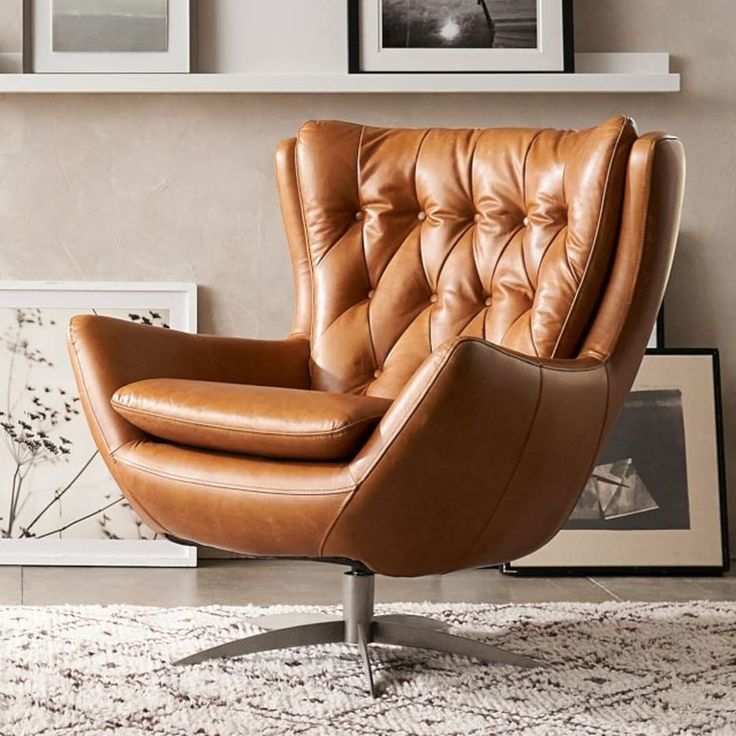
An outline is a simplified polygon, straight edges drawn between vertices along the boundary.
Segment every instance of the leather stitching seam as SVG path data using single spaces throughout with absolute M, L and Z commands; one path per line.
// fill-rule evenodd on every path
M 535 427 L 542 401 L 544 378 L 544 373 L 541 366 L 539 366 L 538 373 L 538 393 L 535 407 L 530 420 L 527 432 L 518 454 L 516 461 L 512 470 L 503 489 L 496 499 L 496 503 L 490 511 L 480 531 L 468 548 L 466 554 L 460 557 L 461 561 L 457 569 L 462 569 L 465 560 L 472 555 L 476 547 L 484 536 L 487 530 L 491 525 L 494 518 L 515 478 L 525 456 L 532 435 Z
M 70 321 L 67 332 L 72 349 L 73 358 L 77 368 L 77 373 L 81 380 L 85 396 L 85 402 L 89 409 L 95 423 L 96 427 L 106 446 L 113 463 L 117 464 L 117 460 L 115 457 L 115 452 L 122 447 L 125 443 L 117 448 L 111 449 L 108 441 L 91 400 L 89 398 L 90 395 L 79 355 L 79 351 L 75 337 L 73 327 Z M 150 519 L 161 529 L 167 533 L 171 533 L 169 529 L 158 521 L 145 507 L 122 481 L 122 479 L 115 478 L 125 496 L 131 498 L 143 508 Z
M 543 129 L 538 131 L 532 138 L 529 143 L 524 158 L 522 168 L 522 189 L 523 209 L 524 213 L 528 215 L 529 209 L 529 204 L 527 200 L 527 168 L 529 156 L 534 145 L 543 133 L 545 133 L 550 129 Z M 520 247 L 521 265 L 532 293 L 536 292 L 531 280 L 526 263 L 526 259 L 523 235 Z M 536 354 L 540 355 L 536 345 L 530 318 L 529 327 L 531 344 Z M 513 327 L 516 322 L 524 315 L 522 313 L 506 331 L 502 340 L 506 337 Z M 533 298 L 532 303 L 527 311 L 530 311 L 533 305 Z
M 463 239 L 467 233 L 472 231 L 474 224 L 468 224 L 458 235 L 454 242 L 453 242 L 439 267 L 437 271 L 436 285 L 434 289 L 436 292 L 439 288 L 439 282 L 441 278 L 442 272 L 448 260 L 458 245 Z M 432 313 L 430 312 L 428 323 L 429 331 L 429 346 L 430 352 L 434 349 L 432 342 Z
M 115 401 L 111 401 L 112 406 L 123 413 L 127 412 L 163 420 L 173 423 L 193 427 L 199 427 L 241 434 L 247 434 L 255 436 L 269 436 L 294 438 L 305 437 L 311 439 L 321 439 L 327 437 L 335 437 L 348 433 L 347 430 L 382 418 L 383 414 L 366 417 L 343 425 L 341 427 L 329 430 L 314 430 L 299 432 L 286 432 L 264 431 L 249 429 L 207 422 L 199 422 L 175 417 L 150 410 L 127 406 Z
M 361 479 L 361 483 L 389 448 L 436 382 L 445 366 L 454 353 L 462 344 L 471 342 L 476 343 L 487 349 L 501 353 L 511 358 L 546 371 L 552 371 L 565 373 L 590 372 L 599 370 L 602 364 L 598 363 L 588 364 L 584 366 L 574 366 L 575 360 L 570 361 L 570 365 L 564 366 L 553 366 L 536 360 L 531 356 L 526 356 L 522 354 L 512 353 L 488 341 L 475 337 L 464 336 L 458 338 L 454 338 L 455 342 L 447 351 L 430 376 L 425 387 L 400 419 L 398 428 L 382 447 L 375 460 L 368 466 Z
M 421 206 L 419 199 L 417 180 L 417 174 L 419 165 L 419 161 L 425 142 L 432 130 L 427 128 L 419 143 L 415 157 L 413 181 L 414 183 L 415 199 L 417 203 L 417 206 Z M 421 236 L 421 228 L 419 231 L 419 254 L 420 264 L 428 286 L 431 292 L 431 283 L 430 278 L 423 255 Z
M 642 244 L 637 253 L 637 261 L 635 267 L 636 278 L 630 280 L 626 302 L 627 306 L 631 305 L 636 287 L 636 283 L 639 277 L 643 255 L 643 244 L 648 222 L 648 214 L 650 202 L 652 185 L 653 157 L 651 153 L 661 141 L 672 140 L 669 138 L 651 139 L 647 151 L 647 161 L 645 174 L 645 181 L 642 193 L 642 199 L 644 203 L 643 211 L 646 213 L 640 219 L 636 241 Z M 612 346 L 616 344 L 624 328 L 625 318 L 617 326 L 615 340 L 611 341 Z M 587 351 L 590 353 L 597 353 L 600 351 Z M 610 355 L 607 352 L 606 359 Z
M 381 448 L 374 459 L 362 474 L 360 478 L 356 478 L 348 464 L 348 470 L 356 485 L 355 489 L 345 500 L 342 506 L 337 513 L 334 520 L 328 527 L 320 543 L 319 550 L 320 557 L 324 555 L 324 549 L 333 531 L 363 482 L 376 466 L 397 438 L 406 424 L 411 418 L 420 404 L 429 393 L 451 356 L 463 340 L 457 340 L 442 358 L 430 376 L 426 385 L 401 417 L 396 431 Z
M 639 228 L 637 235 L 638 242 L 642 244 L 638 250 L 636 267 L 637 281 L 640 273 L 644 249 L 644 244 L 648 222 L 648 216 L 651 197 L 652 185 L 652 176 L 654 160 L 654 156 L 649 155 L 647 163 L 646 176 L 646 180 L 642 198 L 645 203 L 643 210 L 646 214 L 640 218 Z M 635 290 L 635 281 L 633 278 L 629 285 L 629 291 L 627 301 L 629 305 L 632 303 Z M 655 149 L 659 141 L 653 140 L 649 147 L 648 153 Z M 623 323 L 618 334 L 623 330 Z
M 357 187 L 360 210 L 363 211 L 361 164 L 362 159 L 364 135 L 366 129 L 364 125 L 361 130 L 357 153 L 356 164 Z M 373 359 L 374 370 L 378 368 L 378 361 L 371 321 L 370 308 L 371 303 L 368 299 L 366 310 L 366 321 L 368 336 L 368 341 Z M 368 259 L 365 238 L 365 231 L 363 222 L 361 220 L 361 249 L 363 254 L 367 280 L 370 289 L 377 289 L 378 282 L 374 285 L 371 279 L 371 274 Z
M 103 429 L 96 412 L 92 403 L 88 398 L 90 394 L 79 356 L 78 347 L 75 338 L 71 322 L 68 328 L 68 336 L 73 349 L 75 361 L 78 369 L 78 373 L 81 379 L 88 405 L 91 413 L 94 419 L 97 430 L 105 442 L 108 450 L 111 454 L 118 448 L 111 448 L 107 437 Z
M 352 500 L 359 490 L 361 485 L 378 464 L 396 440 L 421 404 L 427 397 L 454 353 L 464 343 L 473 342 L 493 351 L 495 351 L 541 369 L 568 373 L 573 372 L 585 372 L 599 370 L 601 365 L 597 363 L 583 366 L 575 366 L 571 365 L 563 367 L 550 366 L 539 362 L 530 357 L 519 354 L 514 354 L 487 341 L 473 337 L 454 338 L 455 341 L 437 365 L 419 394 L 398 420 L 398 425 L 391 437 L 387 439 L 374 458 L 361 474 L 360 478 L 356 478 L 350 466 L 347 466 L 351 476 L 356 483 L 356 487 L 346 500 L 333 521 L 326 531 L 320 544 L 319 551 L 320 555 L 324 555 L 324 549 L 333 531 Z
M 535 288 L 531 306 L 527 311 L 531 313 L 529 326 L 530 330 L 530 337 L 532 345 L 537 355 L 539 355 L 539 351 L 535 342 L 532 322 L 537 301 L 537 297 L 539 294 L 539 290 Z M 567 222 L 559 228 L 559 229 L 550 240 L 540 258 L 539 263 L 538 273 L 540 273 L 544 264 L 544 260 L 547 254 L 561 233 L 567 229 Z M 569 269 L 570 269 L 574 278 L 575 275 L 571 265 L 566 248 L 564 248 L 566 261 Z M 539 284 L 539 279 L 536 280 Z
M 311 244 L 306 220 L 302 188 L 298 154 L 298 150 L 300 143 L 299 137 L 297 137 L 294 152 L 295 182 L 299 201 L 299 205 L 305 242 L 305 249 L 310 272 L 310 312 L 309 319 L 310 323 L 309 327 L 310 355 L 308 366 L 311 386 L 313 384 L 311 348 L 314 340 L 314 311 L 315 307 L 314 302 L 314 265 L 311 250 Z
M 610 158 L 605 180 L 604 188 L 601 199 L 593 242 L 574 297 L 571 303 L 552 352 L 552 356 L 556 355 L 570 321 L 579 301 L 583 286 L 595 256 L 599 249 L 599 240 L 606 204 L 610 191 L 613 168 L 620 151 L 619 147 L 630 118 L 623 118 L 617 137 L 611 148 Z
M 498 267 L 503 256 L 513 240 L 522 229 L 523 225 L 518 225 L 510 234 L 508 238 L 502 247 L 494 264 L 489 283 L 489 292 L 492 296 L 493 290 L 493 286 L 495 279 L 495 277 Z
M 529 307 L 516 317 L 509 326 L 504 333 L 499 343 L 502 345 L 505 341 L 508 335 L 516 325 L 524 316 L 530 312 L 531 307 Z M 532 346 L 533 346 L 538 357 L 540 357 L 533 342 L 532 340 Z
M 167 473 L 127 459 L 116 458 L 116 461 L 123 465 L 139 470 L 146 473 L 171 480 L 225 490 L 242 491 L 255 493 L 297 496 L 320 496 L 339 495 L 353 490 L 352 485 L 326 491 L 322 488 L 313 489 L 307 488 L 296 491 L 281 488 L 257 486 L 249 486 L 237 484 L 220 483 L 181 475 L 173 473 Z

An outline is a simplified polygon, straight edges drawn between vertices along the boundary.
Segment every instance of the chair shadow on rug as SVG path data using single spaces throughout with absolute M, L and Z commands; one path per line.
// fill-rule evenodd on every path
M 531 553 L 549 541 L 568 519 L 635 377 L 660 306 L 675 249 L 684 185 L 684 152 L 678 140 L 657 132 L 639 136 L 631 119 L 619 116 L 588 130 L 516 129 L 384 129 L 331 121 L 310 122 L 277 149 L 277 179 L 296 285 L 296 312 L 291 333 L 286 340 L 268 341 L 185 334 L 98 316 L 74 317 L 69 330 L 70 352 L 84 410 L 97 445 L 118 485 L 143 520 L 163 534 L 257 557 L 303 558 L 349 564 L 342 621 L 298 623 L 189 657 L 180 663 L 320 642 L 347 641 L 358 646 L 370 682 L 369 645 L 382 643 L 436 649 L 525 667 L 534 661 L 446 633 L 434 623 L 399 617 L 373 617 L 373 575 L 418 576 L 498 564 Z

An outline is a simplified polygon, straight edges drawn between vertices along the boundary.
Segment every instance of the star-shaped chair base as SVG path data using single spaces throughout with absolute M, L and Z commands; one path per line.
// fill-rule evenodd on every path
M 207 649 L 175 662 L 176 665 L 196 664 L 211 659 L 237 657 L 258 652 L 329 643 L 348 643 L 357 645 L 366 675 L 371 696 L 376 697 L 369 647 L 371 643 L 427 649 L 474 658 L 494 664 L 528 668 L 545 666 L 535 660 L 474 640 L 447 633 L 448 625 L 441 621 L 421 616 L 396 614 L 374 616 L 374 575 L 353 571 L 346 574 L 344 588 L 343 619 L 312 613 L 298 614 L 276 614 L 255 619 L 248 622 L 267 631 Z

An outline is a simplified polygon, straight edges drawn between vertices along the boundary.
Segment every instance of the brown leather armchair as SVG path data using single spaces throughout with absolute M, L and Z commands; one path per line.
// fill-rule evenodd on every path
M 85 412 L 101 453 L 127 498 L 148 524 L 166 534 L 250 555 L 321 559 L 348 564 L 343 619 L 276 628 L 285 621 L 259 621 L 275 630 L 194 655 L 183 662 L 324 641 L 359 643 L 369 675 L 369 642 L 429 647 L 525 666 L 532 661 L 444 632 L 440 623 L 410 617 L 373 615 L 373 575 L 418 576 L 498 563 L 533 552 L 556 534 L 572 510 L 637 371 L 662 298 L 674 251 L 683 193 L 684 155 L 680 141 L 656 132 L 638 137 L 631 119 L 620 116 L 590 130 L 472 129 L 381 129 L 337 122 L 310 122 L 277 149 L 277 176 L 296 282 L 296 316 L 290 337 L 280 342 L 182 334 L 101 317 L 76 317 L 70 326 L 70 350 Z

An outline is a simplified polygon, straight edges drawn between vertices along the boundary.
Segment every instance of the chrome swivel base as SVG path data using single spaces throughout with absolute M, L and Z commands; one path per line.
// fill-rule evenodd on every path
M 377 697 L 368 644 L 384 644 L 433 650 L 475 658 L 495 664 L 529 668 L 545 666 L 527 657 L 511 653 L 484 643 L 447 633 L 448 626 L 443 622 L 422 616 L 395 614 L 374 616 L 374 576 L 369 573 L 353 571 L 346 573 L 343 591 L 343 619 L 313 613 L 299 614 L 277 614 L 253 619 L 248 622 L 267 631 L 207 649 L 177 661 L 175 665 L 196 664 L 213 658 L 231 658 L 253 653 L 302 646 L 332 643 L 348 643 L 357 645 L 371 696 Z

